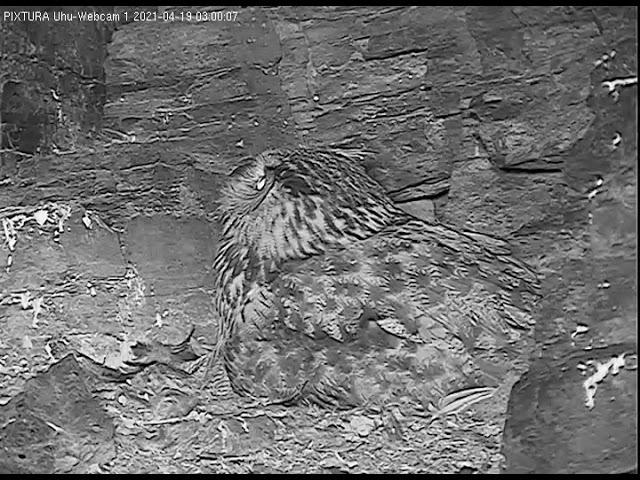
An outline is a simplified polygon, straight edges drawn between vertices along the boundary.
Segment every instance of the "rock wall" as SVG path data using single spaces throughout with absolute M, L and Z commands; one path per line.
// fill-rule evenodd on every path
M 628 7 L 230 7 L 222 11 L 224 21 L 202 20 L 215 10 L 196 9 L 188 22 L 181 7 L 146 10 L 96 8 L 95 13 L 118 14 L 99 22 L 0 22 L 0 114 L 2 141 L 0 164 L 0 209 L 4 238 L 1 261 L 8 265 L 0 274 L 0 380 L 6 398 L 20 390 L 26 377 L 55 358 L 56 347 L 74 345 L 116 364 L 121 354 L 118 345 L 133 338 L 181 339 L 193 324 L 200 340 L 211 343 L 214 330 L 209 303 L 211 260 L 215 252 L 216 227 L 211 218 L 221 182 L 239 158 L 272 147 L 300 143 L 355 147 L 373 152 L 367 168 L 404 207 L 415 214 L 502 235 L 544 275 L 544 296 L 535 333 L 539 347 L 529 372 L 513 390 L 503 447 L 509 472 L 624 472 L 635 467 L 636 348 L 636 271 L 637 85 L 631 81 L 608 84 L 637 76 L 637 8 Z M 608 373 L 597 386 L 593 408 L 588 408 L 585 383 L 595 372 Z M 611 358 L 623 358 L 625 367 L 615 376 Z

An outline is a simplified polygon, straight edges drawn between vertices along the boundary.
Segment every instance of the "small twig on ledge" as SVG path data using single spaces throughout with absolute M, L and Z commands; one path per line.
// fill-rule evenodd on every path
M 260 411 L 251 413 L 247 412 L 240 413 L 240 418 L 255 418 L 261 416 L 265 416 L 277 418 L 283 418 L 289 415 L 289 411 L 286 410 L 281 412 L 269 412 L 260 410 Z
M 27 157 L 31 157 L 35 155 L 33 154 L 29 154 L 13 149 L 0 149 L 0 153 L 11 153 L 22 156 Z
M 189 412 L 188 414 L 180 417 L 172 417 L 165 419 L 159 420 L 143 421 L 137 422 L 142 426 L 149 426 L 171 424 L 180 423 L 186 421 L 197 420 L 197 416 L 193 415 Z
M 250 457 L 255 456 L 255 453 L 244 455 L 237 455 L 223 454 L 225 453 L 220 454 L 204 452 L 198 454 L 197 458 L 201 460 L 220 460 L 222 459 L 233 462 L 246 461 L 246 459 Z

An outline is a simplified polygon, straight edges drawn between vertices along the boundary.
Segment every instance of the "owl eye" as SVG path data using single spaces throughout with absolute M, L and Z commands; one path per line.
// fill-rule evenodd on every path
M 263 189 L 266 183 L 266 175 L 262 175 L 257 181 L 255 186 L 258 191 L 259 189 L 259 191 Z

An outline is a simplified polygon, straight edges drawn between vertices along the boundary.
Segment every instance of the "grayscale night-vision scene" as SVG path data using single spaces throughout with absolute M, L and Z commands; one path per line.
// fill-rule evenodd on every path
M 526 474 L 637 473 L 637 6 L 278 6 L 0 6 L 0 474 L 122 473 Z

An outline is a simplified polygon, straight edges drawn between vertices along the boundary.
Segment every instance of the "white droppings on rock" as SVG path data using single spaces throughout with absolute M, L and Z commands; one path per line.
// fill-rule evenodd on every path
M 82 218 L 82 221 L 85 226 L 87 229 L 91 229 L 92 223 L 92 221 L 88 214 L 87 215 L 86 211 Z
M 51 343 L 46 343 L 44 348 L 47 355 L 52 361 L 54 361 L 56 360 L 52 352 L 52 350 L 50 344 Z
M 29 291 L 28 291 L 21 293 L 19 296 L 21 306 L 23 310 L 25 310 L 29 307 L 31 300 L 31 295 Z
M 625 367 L 625 352 L 617 356 L 605 363 L 601 363 L 590 359 L 587 364 L 595 367 L 596 371 L 588 378 L 583 383 L 585 391 L 585 406 L 590 409 L 595 408 L 595 396 L 597 389 L 597 385 L 603 381 L 608 374 L 617 375 L 621 368 Z
M 623 78 L 603 81 L 602 85 L 607 88 L 609 92 L 612 96 L 615 102 L 619 97 L 619 87 L 623 87 L 637 84 L 637 77 L 629 77 Z
M 38 224 L 38 225 L 43 226 L 46 222 L 48 219 L 49 215 L 47 211 L 45 210 L 39 210 L 34 213 L 34 218 Z
M 578 335 L 585 333 L 589 331 L 589 327 L 585 325 L 581 324 L 578 324 L 575 329 L 573 333 L 572 331 L 571 338 L 575 338 Z
M 614 149 L 618 147 L 622 140 L 621 134 L 618 132 L 616 132 L 613 141 L 612 139 L 612 144 Z
M 32 326 L 33 328 L 37 328 L 38 324 L 38 316 L 42 310 L 43 308 L 43 303 L 44 299 L 43 297 L 39 297 L 32 300 L 31 304 L 33 308 L 33 313 Z

